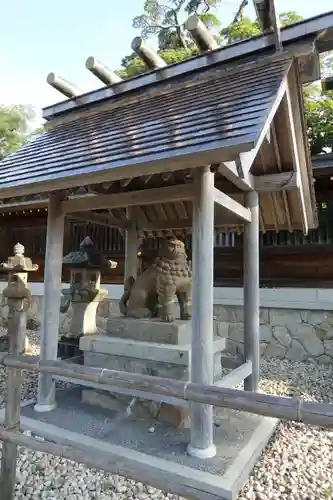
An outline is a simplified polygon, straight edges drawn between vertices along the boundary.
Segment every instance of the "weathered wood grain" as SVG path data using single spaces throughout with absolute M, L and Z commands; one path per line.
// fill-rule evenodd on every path
M 258 391 L 260 378 L 260 326 L 259 315 L 260 311 L 259 306 L 259 197 L 256 191 L 246 193 L 246 204 L 251 214 L 251 222 L 244 227 L 244 247 L 243 251 L 244 267 L 244 353 L 247 362 L 249 359 L 252 363 L 251 373 L 244 381 L 244 390 Z
M 63 249 L 65 217 L 61 207 L 61 200 L 59 196 L 55 194 L 50 194 L 49 199 L 47 229 L 45 266 L 44 301 L 44 306 L 41 333 L 41 359 L 57 359 L 58 337 L 60 316 L 59 315 L 61 296 L 61 276 Z M 44 409 L 53 407 L 55 403 L 55 383 L 50 376 L 41 373 L 39 378 L 36 410 L 43 406 Z
M 26 299 L 13 299 L 9 298 L 8 334 L 9 340 L 9 355 L 19 355 L 24 352 L 25 348 L 26 321 L 27 319 L 27 308 Z M 22 370 L 19 368 L 9 367 L 7 377 L 7 402 L 5 410 L 4 428 L 13 430 L 19 428 L 20 420 L 20 414 L 21 392 L 23 377 Z M 0 482 L 1 500 L 14 500 L 15 485 L 16 481 L 17 445 L 13 442 L 9 441 L 4 443 L 2 448 L 1 471 Z
M 313 425 L 318 425 L 329 428 L 333 428 L 333 403 L 316 403 L 304 401 L 297 397 L 290 398 L 239 390 L 200 384 L 138 374 L 77 365 L 62 361 L 38 361 L 38 357 L 26 356 L 7 356 L 2 360 L 2 364 L 8 367 L 24 369 L 29 371 L 38 370 L 43 373 L 68 377 L 78 381 L 83 380 L 104 385 L 106 390 L 112 390 L 114 386 L 169 396 L 193 402 L 238 410 L 269 417 L 298 421 Z
M 213 369 L 213 273 L 214 267 L 213 263 L 214 255 L 213 251 L 214 231 L 214 199 L 215 195 L 214 176 L 209 167 L 203 167 L 194 172 L 195 195 L 193 201 L 193 270 L 192 299 L 192 328 L 190 370 L 190 380 L 202 384 L 213 384 Z M 192 456 L 209 458 L 216 455 L 216 449 L 213 443 L 213 407 L 208 405 L 202 405 L 192 404 L 191 409 L 190 441 L 187 452 Z

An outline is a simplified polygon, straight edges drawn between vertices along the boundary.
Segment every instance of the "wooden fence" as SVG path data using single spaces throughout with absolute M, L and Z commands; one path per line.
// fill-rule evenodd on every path
M 1 500 L 14 500 L 17 453 L 17 446 L 22 446 L 47 453 L 53 454 L 84 463 L 89 466 L 113 472 L 106 457 L 97 456 L 77 447 L 70 447 L 56 442 L 40 441 L 20 433 L 20 396 L 23 378 L 22 370 L 31 371 L 36 371 L 57 376 L 67 377 L 79 384 L 84 381 L 85 385 L 93 387 L 96 383 L 111 391 L 114 387 L 174 398 L 182 400 L 242 411 L 265 416 L 290 420 L 327 427 L 333 427 L 333 404 L 308 402 L 295 398 L 282 397 L 222 387 L 223 380 L 217 385 L 209 386 L 163 378 L 77 365 L 62 361 L 40 361 L 38 357 L 20 355 L 20 345 L 12 339 L 10 343 L 12 347 L 10 355 L 4 353 L 0 357 L 0 363 L 8 369 L 7 387 L 8 391 L 4 425 L 0 427 L 0 439 L 4 441 L 1 468 L 0 486 Z M 144 483 L 146 478 L 142 475 L 141 479 Z

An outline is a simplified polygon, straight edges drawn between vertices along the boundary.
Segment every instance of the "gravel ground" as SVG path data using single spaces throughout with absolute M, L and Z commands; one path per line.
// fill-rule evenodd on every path
M 281 423 L 253 472 L 248 482 L 241 492 L 238 499 L 263 500 L 333 500 L 333 431 L 326 430 L 301 424 Z M 177 499 L 173 494 L 166 495 L 161 491 L 121 477 L 102 473 L 87 468 L 83 465 L 49 455 L 21 449 L 18 463 L 16 500 L 20 499 L 35 500 L 91 500 L 127 499 L 131 500 L 166 499 Z M 311 363 L 299 363 L 274 359 L 262 361 L 262 376 L 261 391 L 278 395 L 301 395 L 305 400 L 333 402 L 333 366 L 317 366 Z M 22 397 L 26 400 L 36 396 L 36 376 L 26 373 Z M 6 387 L 4 370 L 0 368 L 0 406 L 4 403 Z M 35 332 L 30 331 L 29 336 L 33 354 L 39 353 L 39 339 Z

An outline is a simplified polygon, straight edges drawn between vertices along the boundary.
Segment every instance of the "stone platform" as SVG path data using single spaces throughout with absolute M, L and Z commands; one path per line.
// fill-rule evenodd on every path
M 189 439 L 189 429 L 180 430 L 152 420 L 137 419 L 130 415 L 94 408 L 81 402 L 80 388 L 75 388 L 57 392 L 57 409 L 47 413 L 36 413 L 33 409 L 33 402 L 22 408 L 21 427 L 47 439 L 56 441 L 82 449 L 90 456 L 98 456 L 102 463 L 106 464 L 108 471 L 135 479 L 171 493 L 200 500 L 236 500 L 238 492 L 246 481 L 254 465 L 275 429 L 277 423 L 276 419 L 270 419 L 230 410 L 219 409 L 216 414 L 215 435 L 214 439 L 217 449 L 217 456 L 207 460 L 200 460 L 186 454 L 186 449 Z M 4 410 L 0 410 L 0 423 L 4 417 Z
M 110 369 L 140 373 L 183 380 L 188 378 L 188 371 L 190 362 L 191 334 L 192 325 L 190 321 L 177 320 L 172 323 L 165 323 L 157 319 L 135 319 L 116 316 L 110 316 L 108 320 L 108 328 L 106 334 L 86 336 L 80 339 L 80 348 L 84 354 L 84 361 L 86 365 L 103 367 Z M 222 352 L 225 348 L 226 338 L 216 337 L 213 344 L 214 360 L 214 374 L 217 379 L 221 373 L 221 365 L 220 360 Z
M 80 338 L 80 348 L 84 354 L 84 364 L 90 366 L 181 380 L 188 380 L 189 375 L 191 340 L 191 322 L 178 320 L 172 323 L 164 323 L 159 320 L 126 318 L 122 317 L 110 316 L 108 322 L 108 334 L 87 336 Z M 170 403 L 169 398 L 158 404 L 149 400 L 142 401 L 144 412 L 140 406 L 140 413 L 136 416 L 145 417 L 153 416 L 177 427 L 189 427 L 189 414 L 187 409 Z M 130 403 L 133 396 L 142 397 L 135 391 L 130 395 L 113 394 L 107 393 L 101 388 L 82 390 L 82 401 L 91 404 L 118 411 L 124 411 Z M 213 347 L 214 381 L 219 380 L 221 376 L 221 354 L 225 348 L 226 340 L 220 337 L 215 337 Z M 133 411 L 139 411 L 138 407 Z

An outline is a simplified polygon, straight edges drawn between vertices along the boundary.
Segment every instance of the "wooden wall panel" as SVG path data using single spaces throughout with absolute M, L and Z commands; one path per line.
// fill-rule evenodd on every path
M 317 287 L 333 287 L 333 223 L 327 224 L 327 220 L 332 221 L 332 210 L 319 231 L 311 233 L 307 238 L 300 234 L 266 234 L 261 239 L 262 246 L 260 254 L 260 270 L 261 286 L 273 287 L 282 286 Z M 39 265 L 39 271 L 33 274 L 32 281 L 43 281 L 46 232 L 46 218 L 24 218 L 0 225 L 0 261 L 6 261 L 8 256 L 12 254 L 14 244 L 20 241 L 26 248 L 26 255 L 32 258 L 33 262 Z M 67 224 L 65 233 L 64 254 L 78 248 L 80 242 L 88 234 L 96 243 L 98 248 L 105 256 L 118 262 L 118 267 L 110 272 L 109 276 L 103 276 L 103 283 L 123 284 L 124 266 L 124 241 L 117 229 L 111 232 L 105 228 L 88 224 L 79 225 Z M 215 248 L 215 286 L 242 286 L 242 260 L 241 237 L 233 238 L 219 238 L 221 248 Z M 142 264 L 144 269 L 157 253 L 157 246 L 156 241 L 147 243 L 143 248 Z M 63 272 L 63 280 L 68 281 L 68 272 Z M 2 280 L 6 278 L 0 276 Z M 191 253 L 189 249 L 189 258 Z

